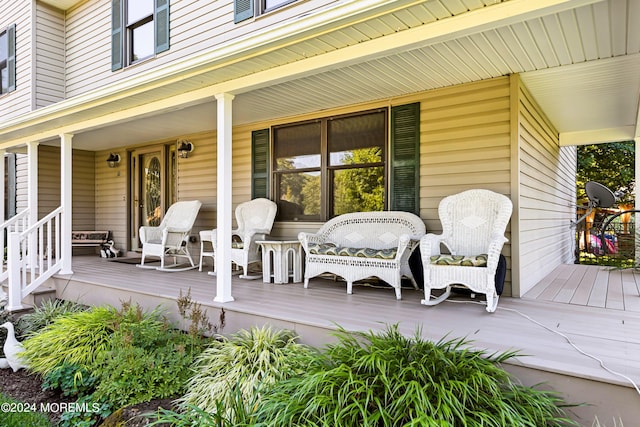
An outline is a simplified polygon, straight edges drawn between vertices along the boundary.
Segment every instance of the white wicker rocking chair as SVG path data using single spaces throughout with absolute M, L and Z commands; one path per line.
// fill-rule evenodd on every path
M 142 245 L 141 263 L 136 266 L 143 268 L 156 269 L 162 271 L 182 271 L 197 268 L 189 252 L 188 243 L 189 236 L 201 205 L 199 200 L 177 202 L 170 206 L 164 216 L 160 225 L 156 227 L 150 226 L 142 226 L 139 230 L 139 235 Z M 145 265 L 146 256 L 160 257 L 160 267 Z M 187 258 L 191 266 L 183 267 L 177 262 L 177 258 Z M 174 257 L 174 263 L 170 265 L 165 265 L 165 257 Z
M 473 292 L 486 294 L 487 312 L 494 312 L 497 306 L 499 297 L 495 287 L 495 277 L 501 251 L 506 240 L 504 234 L 512 212 L 512 202 L 505 196 L 485 189 L 474 189 L 444 198 L 440 203 L 438 211 L 443 228 L 442 235 L 427 234 L 421 239 L 420 248 L 423 266 L 425 299 L 420 302 L 425 305 L 437 305 L 449 297 L 452 285 L 464 285 Z M 433 300 L 431 297 L 431 290 L 446 288 L 443 294 Z M 449 250 L 450 254 L 441 254 L 441 243 Z
M 249 265 L 261 261 L 261 255 L 259 251 L 259 246 L 256 241 L 265 239 L 272 229 L 277 211 L 277 204 L 270 200 L 265 198 L 258 198 L 239 204 L 236 208 L 235 212 L 237 228 L 231 232 L 233 239 L 231 253 L 231 261 L 239 267 L 243 268 L 243 273 L 238 277 L 246 279 L 254 279 L 263 276 L 248 276 L 248 269 Z M 214 267 L 214 271 L 209 273 L 215 276 L 215 254 L 217 251 L 217 229 L 211 230 L 211 241 L 213 249 Z

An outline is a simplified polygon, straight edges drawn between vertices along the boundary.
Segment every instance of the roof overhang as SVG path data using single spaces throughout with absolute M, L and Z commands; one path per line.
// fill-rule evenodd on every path
M 587 52 L 597 43 L 597 34 L 571 33 L 571 29 L 605 15 L 609 22 L 594 31 L 613 31 L 621 13 L 628 14 L 625 29 L 631 35 L 640 34 L 640 0 L 628 2 L 634 10 L 610 11 L 618 2 L 603 0 L 514 0 L 483 7 L 364 41 L 355 40 L 344 47 L 304 57 L 315 41 L 346 34 L 359 25 L 393 21 L 399 12 L 405 16 L 434 1 L 342 1 L 274 29 L 235 40 L 232 44 L 159 67 L 131 78 L 37 110 L 0 125 L 1 146 L 13 146 L 30 141 L 50 141 L 65 133 L 75 134 L 74 147 L 95 150 L 215 129 L 215 93 L 234 93 L 234 124 L 248 123 L 405 95 L 430 89 L 517 73 L 559 132 L 562 145 L 570 145 L 638 138 L 640 86 L 640 43 L 627 43 L 625 54 L 613 53 L 607 58 L 547 59 L 554 56 L 545 52 L 556 44 Z M 276 51 L 284 61 L 265 68 L 264 63 Z

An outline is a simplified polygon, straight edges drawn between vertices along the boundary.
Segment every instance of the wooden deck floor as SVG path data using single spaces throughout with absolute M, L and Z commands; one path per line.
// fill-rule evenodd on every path
M 561 265 L 526 294 L 525 298 L 530 299 L 582 306 L 605 308 L 615 310 L 621 310 L 640 313 L 640 272 L 633 269 L 627 269 L 623 270 L 607 267 L 571 264 L 573 265 Z
M 300 284 L 276 285 L 233 278 L 233 301 L 223 305 L 213 302 L 215 295 L 215 277 L 194 270 L 177 273 L 158 272 L 91 256 L 73 258 L 74 275 L 55 278 L 58 294 L 62 296 L 97 298 L 98 289 L 104 289 L 100 298 L 109 304 L 122 295 L 130 295 L 134 301 L 174 300 L 190 288 L 193 297 L 209 310 L 209 315 L 214 321 L 223 306 L 229 321 L 243 313 L 261 321 L 298 331 L 304 341 L 316 344 L 309 331 L 323 328 L 325 336 L 338 325 L 350 330 L 381 330 L 388 324 L 399 323 L 402 333 L 413 334 L 419 329 L 424 337 L 434 339 L 465 337 L 472 341 L 472 346 L 490 351 L 518 350 L 522 355 L 513 362 L 525 367 L 629 387 L 628 380 L 607 371 L 596 361 L 580 353 L 559 333 L 563 334 L 582 350 L 599 358 L 611 369 L 624 375 L 640 385 L 640 309 L 634 297 L 640 300 L 636 276 L 627 272 L 601 270 L 596 267 L 574 266 L 561 266 L 523 298 L 501 298 L 497 311 L 492 314 L 486 312 L 484 306 L 469 301 L 468 297 L 460 297 L 434 307 L 426 307 L 419 304 L 424 292 L 403 288 L 402 300 L 396 301 L 393 290 L 355 285 L 353 295 L 347 295 L 344 283 L 323 279 L 312 280 L 307 290 Z M 79 291 L 70 292 L 72 282 Z M 606 281 L 606 290 L 600 289 Z

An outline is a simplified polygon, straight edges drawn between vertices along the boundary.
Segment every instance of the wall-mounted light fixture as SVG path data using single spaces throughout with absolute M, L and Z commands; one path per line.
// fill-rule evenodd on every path
M 192 143 L 188 140 L 178 140 L 177 143 L 177 148 L 178 154 L 180 158 L 188 158 L 190 153 L 194 150 L 194 147 Z
M 119 154 L 110 153 L 106 161 L 107 161 L 108 164 L 110 168 L 115 168 L 118 163 L 119 163 L 121 159 Z

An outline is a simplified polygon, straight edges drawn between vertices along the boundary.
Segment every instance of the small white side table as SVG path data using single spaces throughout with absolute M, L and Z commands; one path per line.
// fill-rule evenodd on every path
M 302 252 L 301 243 L 297 240 L 261 240 L 255 242 L 262 247 L 262 258 L 263 282 L 270 283 L 273 274 L 274 283 L 281 284 L 289 282 L 290 268 L 293 270 L 292 278 L 294 283 L 298 283 L 302 281 Z M 271 254 L 273 254 L 273 268 L 271 264 Z M 288 265 L 291 258 L 292 266 Z

